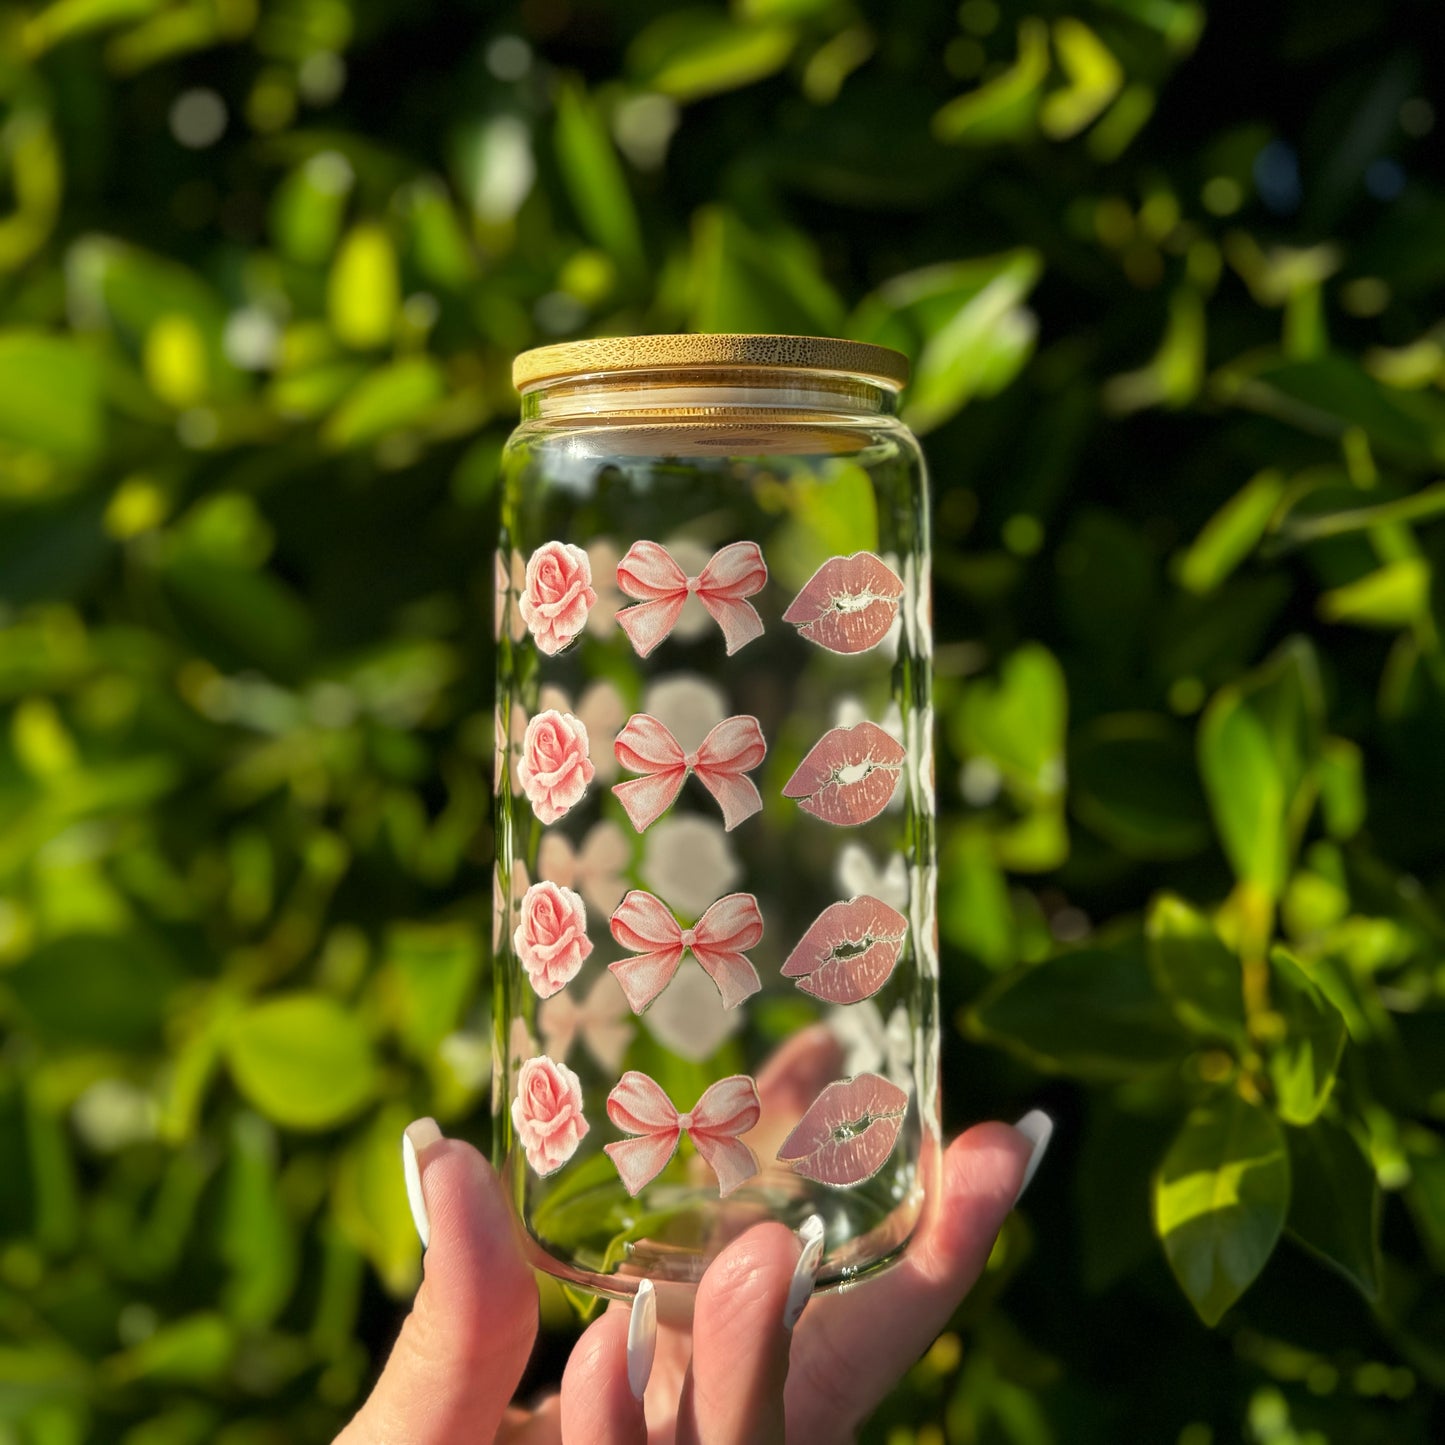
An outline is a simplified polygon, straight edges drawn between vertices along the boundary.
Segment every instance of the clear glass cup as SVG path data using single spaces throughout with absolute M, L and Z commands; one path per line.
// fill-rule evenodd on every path
M 906 361 L 883 348 L 807 337 L 662 336 L 563 344 L 523 354 L 515 366 L 523 417 L 505 452 L 496 579 L 498 633 L 495 917 L 495 1156 L 538 1266 L 582 1290 L 626 1297 L 641 1279 L 691 1284 L 728 1241 L 756 1221 L 824 1221 L 819 1289 L 861 1276 L 899 1256 L 915 1226 L 937 1157 L 938 1028 L 927 491 L 921 451 L 896 412 Z

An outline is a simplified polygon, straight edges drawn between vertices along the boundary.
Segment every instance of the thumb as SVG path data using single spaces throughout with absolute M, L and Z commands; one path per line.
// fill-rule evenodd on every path
M 425 1118 L 407 1127 L 403 1144 L 413 1213 L 426 1247 L 423 1282 L 380 1379 L 357 1416 L 337 1439 L 336 1445 L 448 1445 L 459 1440 L 491 1441 L 526 1364 L 537 1332 L 537 1297 L 533 1276 L 517 1250 L 506 1199 L 496 1173 L 470 1144 L 443 1138 L 434 1121 Z

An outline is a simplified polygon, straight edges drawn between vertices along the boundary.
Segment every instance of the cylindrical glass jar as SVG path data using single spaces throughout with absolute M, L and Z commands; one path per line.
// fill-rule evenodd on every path
M 816 1213 L 825 1229 L 819 1288 L 859 1277 L 898 1256 L 914 1227 L 937 1160 L 938 1032 L 927 494 L 921 451 L 896 413 L 906 360 L 874 345 L 802 337 L 674 335 L 563 344 L 525 353 L 514 367 L 524 415 L 505 452 L 497 581 L 496 1021 L 495 1156 L 538 1266 L 583 1289 L 625 1297 L 641 1279 L 693 1283 L 732 1236 L 766 1218 L 795 1228 Z

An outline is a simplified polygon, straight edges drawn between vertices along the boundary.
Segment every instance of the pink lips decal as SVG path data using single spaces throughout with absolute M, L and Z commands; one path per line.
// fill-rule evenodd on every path
M 872 553 L 860 552 L 848 557 L 833 557 L 816 572 L 783 614 L 784 620 L 794 624 L 803 637 L 837 654 L 855 654 L 868 651 L 884 639 L 897 615 L 899 603 L 905 589 L 903 581 Z
M 896 1085 L 875 1074 L 867 1073 L 827 1085 L 779 1149 L 776 1158 L 791 1165 L 796 1173 L 830 1186 L 847 1187 L 866 1181 L 879 1171 L 894 1149 L 908 1105 L 908 1095 Z
M 784 977 L 796 979 L 800 989 L 828 1002 L 843 1004 L 857 1003 L 877 992 L 892 974 L 901 952 L 908 928 L 907 918 L 876 898 L 866 895 L 832 904 L 822 912 L 790 954 L 781 971 Z
M 783 795 L 798 800 L 801 809 L 827 822 L 842 825 L 862 824 L 874 818 L 886 807 L 897 788 L 906 754 L 904 748 L 875 723 L 863 721 L 850 728 L 833 728 L 818 741 L 783 788 Z

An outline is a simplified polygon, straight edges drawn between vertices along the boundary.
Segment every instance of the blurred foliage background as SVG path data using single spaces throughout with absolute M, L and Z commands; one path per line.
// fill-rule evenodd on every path
M 0 1443 L 325 1442 L 378 1368 L 419 1267 L 399 1174 L 399 1131 L 416 1114 L 487 1141 L 492 498 L 498 451 L 515 415 L 509 357 L 528 344 L 590 332 L 695 329 L 845 333 L 893 342 L 915 359 L 909 413 L 935 476 L 948 1123 L 1048 1107 L 1059 1121 L 1052 1152 L 975 1297 L 868 1428 L 873 1442 L 1425 1442 L 1445 1439 L 1445 668 L 1439 622 L 1445 483 L 1445 206 L 1418 2 L 1136 0 L 739 0 L 681 8 L 646 0 L 55 0 L 0 9 Z M 573 1326 L 555 1295 L 529 1389 L 554 1377 Z

